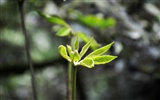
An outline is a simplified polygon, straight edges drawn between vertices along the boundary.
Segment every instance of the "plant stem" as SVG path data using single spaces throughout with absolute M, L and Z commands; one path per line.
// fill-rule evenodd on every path
M 72 73 L 73 77 L 73 92 L 72 96 L 73 100 L 76 100 L 76 79 L 77 67 L 75 66 L 73 66 L 73 75 Z
M 34 100 L 37 100 L 37 97 L 36 84 L 35 78 L 34 71 L 32 64 L 32 62 L 29 49 L 29 41 L 28 36 L 26 30 L 24 18 L 24 13 L 23 8 L 24 0 L 17 0 L 18 2 L 19 9 L 21 20 L 22 29 L 25 39 L 25 48 L 27 59 L 28 64 L 30 68 L 31 76 L 31 82 L 32 86 L 33 96 Z
M 73 65 L 73 62 L 69 62 L 68 69 L 68 91 L 67 89 L 68 95 L 67 93 L 68 97 L 67 99 L 70 100 L 76 100 L 76 77 L 77 67 Z M 73 47 L 74 38 L 72 35 L 71 38 L 71 43 L 70 43 L 73 49 Z
M 73 71 L 73 66 L 71 62 L 69 62 L 68 69 L 68 89 L 67 90 L 68 94 L 67 92 L 68 100 L 72 100 L 72 92 L 73 94 L 72 87 L 73 81 L 72 77 L 73 73 L 72 75 Z
M 76 100 L 76 79 L 77 67 L 72 65 L 74 64 L 71 62 L 69 62 L 69 64 L 68 68 L 69 66 L 68 71 L 68 100 Z

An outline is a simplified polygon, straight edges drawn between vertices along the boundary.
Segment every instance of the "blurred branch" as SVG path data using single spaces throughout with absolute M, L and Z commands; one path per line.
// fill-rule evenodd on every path
M 14 65 L 4 65 L 0 67 L 0 73 L 1 77 L 6 77 L 12 75 L 17 75 L 22 74 L 27 71 L 29 70 L 29 68 L 27 64 L 16 64 Z M 51 65 L 60 64 L 58 63 L 66 65 L 68 63 L 64 61 L 66 60 L 64 60 L 60 58 L 56 58 L 58 59 L 53 60 L 40 63 L 33 63 L 33 65 L 36 72 L 37 70 L 45 68 L 50 66 L 54 67 Z
M 25 50 L 27 59 L 28 65 L 30 69 L 31 75 L 31 80 L 32 86 L 33 96 L 34 100 L 38 100 L 37 94 L 36 81 L 34 73 L 33 64 L 32 66 L 32 61 L 30 53 L 30 48 L 29 39 L 28 35 L 26 31 L 25 23 L 24 18 L 25 20 L 24 11 L 24 1 L 26 0 L 18 0 L 18 4 L 19 10 L 21 21 L 22 31 L 24 35 L 25 39 Z

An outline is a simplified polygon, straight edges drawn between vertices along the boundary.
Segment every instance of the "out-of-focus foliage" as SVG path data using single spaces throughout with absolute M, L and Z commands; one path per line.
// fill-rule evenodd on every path
M 60 58 L 57 47 L 61 44 L 69 44 L 69 39 L 66 37 L 61 38 L 56 35 L 57 31 L 64 26 L 62 25 L 55 25 L 44 20 L 37 12 L 37 10 L 46 14 L 58 16 L 66 21 L 78 34 L 80 38 L 79 50 L 81 50 L 84 44 L 81 40 L 87 43 L 90 38 L 88 37 L 93 37 L 96 41 L 91 42 L 96 44 L 92 48 L 97 48 L 101 45 L 106 45 L 112 41 L 116 41 L 108 53 L 115 55 L 119 55 L 117 59 L 107 65 L 104 65 L 90 69 L 79 67 L 77 79 L 77 100 L 151 100 L 159 100 L 159 95 L 160 91 L 159 87 L 160 81 L 160 27 L 160 3 L 156 0 L 136 0 L 132 1 L 124 0 L 109 0 L 105 1 L 81 0 L 74 0 L 76 1 L 68 0 L 64 1 L 56 0 L 26 0 L 25 5 L 25 19 L 27 30 L 30 40 L 31 47 L 30 49 L 36 73 L 36 77 L 38 90 L 38 95 L 40 99 L 51 100 L 64 100 L 66 93 L 66 61 L 53 62 Z M 22 32 L 19 14 L 16 0 L 1 0 L 0 7 L 0 72 L 1 76 L 0 85 L 0 96 L 2 100 L 31 100 L 32 92 L 31 94 L 30 76 L 26 60 L 24 45 L 24 37 Z M 102 20 L 106 23 L 104 26 Z M 89 53 L 87 51 L 84 57 Z M 82 34 L 77 32 L 82 32 Z
M 96 15 L 98 16 L 92 15 L 85 15 L 87 16 L 78 13 L 77 15 L 77 19 L 84 24 L 86 24 L 88 26 L 93 27 L 97 27 L 99 29 L 103 29 L 115 26 L 116 22 L 114 18 L 101 18 L 103 17 Z
M 52 15 L 47 15 L 39 12 L 39 14 L 49 22 L 51 23 L 58 24 L 62 25 L 67 26 L 66 22 L 58 16 L 54 15 L 50 16 Z
M 92 37 L 87 36 L 85 33 L 81 32 L 77 32 L 78 37 L 83 40 L 83 41 L 87 43 L 89 41 L 87 40 L 92 40 L 91 48 L 94 50 L 98 48 L 100 45 L 101 44 L 97 43 L 98 42 L 94 40 L 96 39 L 92 39 Z

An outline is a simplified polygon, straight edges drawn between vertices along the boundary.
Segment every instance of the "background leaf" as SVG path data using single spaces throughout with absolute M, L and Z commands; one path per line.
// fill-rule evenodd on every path
M 91 27 L 96 27 L 102 29 L 104 29 L 115 26 L 116 24 L 116 20 L 115 19 L 111 17 L 107 18 L 103 18 L 102 16 L 94 15 L 84 15 L 81 13 L 77 11 L 73 11 L 72 14 L 73 12 L 78 15 L 76 16 L 79 21 L 84 24 Z
M 85 15 L 87 16 L 82 15 L 77 18 L 83 23 L 89 26 L 96 27 L 102 22 L 102 18 L 94 16 L 95 15 Z
M 38 12 L 40 16 L 41 16 L 46 20 L 51 23 L 58 24 L 62 25 L 67 26 L 67 24 L 63 19 L 56 15 L 51 15 L 53 16 L 45 14 L 40 12 Z
M 103 29 L 115 26 L 116 24 L 116 20 L 114 18 L 110 17 L 111 18 L 107 18 L 103 19 L 103 20 L 101 24 L 99 24 L 99 28 Z
M 82 39 L 82 42 L 83 40 L 86 44 L 88 41 L 88 40 L 92 40 L 91 43 L 91 47 L 93 50 L 97 49 L 100 45 L 101 44 L 97 43 L 97 41 L 91 37 L 87 36 L 86 34 L 81 32 L 77 32 L 78 37 L 81 39 Z
M 71 30 L 70 28 L 64 27 L 62 28 L 58 31 L 56 35 L 59 36 L 63 36 L 61 37 L 65 36 L 68 36 L 70 34 Z

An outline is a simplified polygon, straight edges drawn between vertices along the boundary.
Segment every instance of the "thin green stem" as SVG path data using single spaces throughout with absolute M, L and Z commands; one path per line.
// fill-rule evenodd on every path
M 68 69 L 68 88 L 67 92 L 69 92 L 67 94 L 68 98 L 66 99 L 71 100 L 72 100 L 72 92 L 73 94 L 72 87 L 73 81 L 72 77 L 73 73 L 72 75 L 73 71 L 73 66 L 71 62 L 69 62 Z
M 68 68 L 69 66 L 68 71 L 68 100 L 76 100 L 76 79 L 77 67 L 72 65 L 74 64 L 71 62 L 69 62 L 69 64 Z
M 72 96 L 73 100 L 76 100 L 76 79 L 77 67 L 75 66 L 73 66 L 73 95 Z
M 68 91 L 67 89 L 68 95 L 67 93 L 68 97 L 67 99 L 70 100 L 76 100 L 76 77 L 77 67 L 75 66 L 73 66 L 73 62 L 69 62 L 68 69 Z M 72 35 L 71 39 L 71 43 L 70 43 L 73 49 L 73 42 L 74 38 Z

